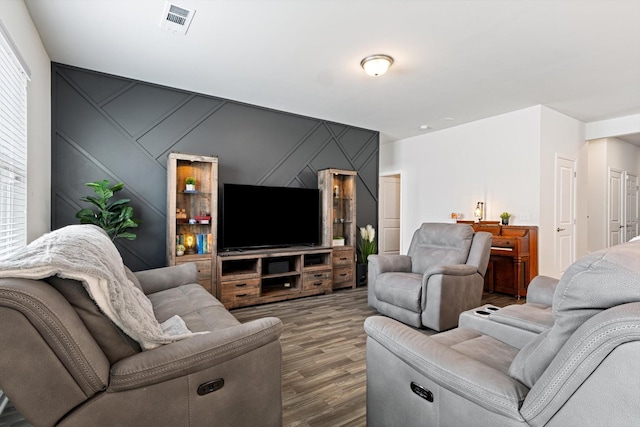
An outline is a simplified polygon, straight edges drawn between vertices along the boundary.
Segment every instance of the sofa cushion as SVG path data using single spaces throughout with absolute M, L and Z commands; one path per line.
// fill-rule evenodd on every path
M 213 331 L 238 325 L 241 323 L 226 310 L 222 303 L 216 299 L 199 284 L 188 284 L 147 295 L 153 306 L 154 314 L 160 323 L 175 315 L 179 315 L 185 322 L 188 328 L 193 332 Z
M 412 272 L 421 274 L 430 269 L 437 266 L 460 264 L 465 264 L 468 258 L 470 249 L 474 234 L 474 230 L 471 226 L 464 224 L 454 224 L 424 223 L 414 234 L 407 254 L 412 257 Z
M 110 320 L 99 308 L 89 295 L 82 284 L 77 281 L 70 279 L 62 279 L 55 275 L 44 280 L 61 293 L 75 310 L 111 364 L 141 351 L 139 344 L 127 335 Z
M 394 306 L 400 307 L 417 313 L 421 313 L 421 296 L 422 280 L 423 276 L 421 274 L 411 273 L 396 272 L 392 273 L 384 273 L 378 276 L 375 288 L 375 293 L 378 300 L 386 302 Z
M 489 336 L 477 332 L 469 329 L 461 328 L 457 328 L 444 332 L 431 336 L 431 338 L 472 359 L 476 360 L 501 372 L 507 375 L 510 364 L 517 353 L 518 349 Z
M 579 326 L 595 315 L 609 308 L 628 303 L 640 302 L 640 241 L 618 245 L 593 253 L 582 258 L 570 266 L 559 281 L 553 300 L 554 325 L 551 329 L 539 335 L 537 339 L 524 346 L 514 360 L 510 369 L 511 376 L 529 387 L 537 381 L 563 345 Z

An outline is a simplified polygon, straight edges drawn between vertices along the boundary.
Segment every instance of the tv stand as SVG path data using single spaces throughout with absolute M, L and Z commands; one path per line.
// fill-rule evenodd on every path
M 221 301 L 227 309 L 235 308 L 320 294 L 332 293 L 332 247 L 301 247 L 262 249 L 227 252 L 220 252 L 217 257 L 217 270 Z

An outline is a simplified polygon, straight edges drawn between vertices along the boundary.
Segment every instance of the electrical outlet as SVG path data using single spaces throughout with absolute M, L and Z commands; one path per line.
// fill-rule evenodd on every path
M 528 211 L 522 211 L 524 212 L 520 212 L 517 216 L 518 219 L 522 221 L 528 221 L 530 220 L 530 216 Z

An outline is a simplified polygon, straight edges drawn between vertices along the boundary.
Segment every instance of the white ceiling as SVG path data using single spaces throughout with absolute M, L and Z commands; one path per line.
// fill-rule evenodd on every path
M 396 140 L 424 133 L 418 126 L 426 124 L 431 132 L 511 111 L 541 104 L 586 123 L 640 113 L 640 0 L 498 0 L 441 1 L 365 0 L 174 0 L 180 6 L 197 10 L 187 35 L 176 35 L 159 27 L 165 2 L 161 0 L 25 0 L 51 60 L 61 63 L 257 105 L 380 131 L 382 141 Z M 363 57 L 378 53 L 390 54 L 396 62 L 385 76 L 374 78 L 365 75 L 359 64 Z M 640 144 L 640 134 L 627 138 Z

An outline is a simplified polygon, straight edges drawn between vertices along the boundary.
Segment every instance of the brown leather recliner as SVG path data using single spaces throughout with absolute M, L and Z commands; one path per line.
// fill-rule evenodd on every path
M 140 286 L 152 303 L 155 315 L 160 322 L 178 314 L 192 332 L 211 332 L 144 351 L 103 314 L 81 286 L 71 280 L 54 277 L 44 280 L 0 279 L 0 385 L 18 411 L 34 426 L 108 426 L 145 425 L 168 426 L 280 426 L 282 422 L 281 380 L 282 362 L 280 336 L 282 325 L 277 318 L 265 318 L 241 324 L 220 303 L 198 284 L 196 264 L 183 265 L 133 273 L 127 271 L 129 278 Z

